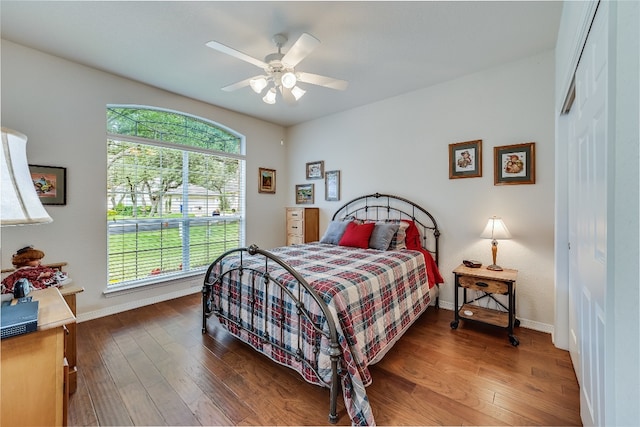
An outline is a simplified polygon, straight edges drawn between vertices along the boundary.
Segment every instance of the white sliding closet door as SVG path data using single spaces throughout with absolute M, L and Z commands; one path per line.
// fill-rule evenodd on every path
M 604 425 L 605 324 L 605 300 L 607 265 L 607 214 L 608 74 L 608 7 L 607 2 L 601 2 L 598 9 L 575 75 L 576 97 L 570 112 L 568 156 L 569 230 L 570 249 L 569 256 L 570 353 L 579 379 L 581 394 L 581 414 L 584 425 Z

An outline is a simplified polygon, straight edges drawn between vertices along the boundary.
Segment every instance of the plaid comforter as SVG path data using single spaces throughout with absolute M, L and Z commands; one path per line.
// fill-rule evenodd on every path
M 365 388 L 372 380 L 368 366 L 382 356 L 426 308 L 430 301 L 429 288 L 424 257 L 420 252 L 407 250 L 391 251 L 367 250 L 316 243 L 274 249 L 270 251 L 295 269 L 316 291 L 327 304 L 336 322 L 342 354 L 340 372 L 345 405 L 354 425 L 375 425 Z M 328 353 L 328 340 L 314 329 L 302 316 L 298 317 L 294 305 L 284 293 L 271 284 L 265 287 L 263 280 L 255 280 L 255 275 L 244 272 L 241 283 L 238 274 L 230 276 L 231 285 L 228 292 L 219 293 L 220 285 L 214 285 L 214 305 L 242 320 L 243 324 L 266 335 L 268 339 L 259 339 L 221 318 L 221 323 L 232 333 L 278 363 L 294 368 L 310 383 L 326 386 L 331 380 L 331 365 Z M 273 261 L 269 266 L 269 276 L 293 290 L 298 282 L 285 270 Z M 328 331 L 322 313 L 311 297 L 303 296 L 304 305 L 311 310 L 312 320 Z M 317 366 L 310 367 L 280 350 L 278 345 L 293 351 L 300 347 L 308 360 L 315 360 Z M 238 256 L 224 259 L 212 269 L 211 275 L 216 277 L 239 262 Z M 243 264 L 264 272 L 265 257 L 245 255 Z M 261 308 L 251 315 L 250 306 Z M 270 318 L 265 322 L 263 312 L 269 312 Z

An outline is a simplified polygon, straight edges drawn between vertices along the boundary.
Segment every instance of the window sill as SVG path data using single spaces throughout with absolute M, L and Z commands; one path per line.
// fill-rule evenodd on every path
M 156 288 L 176 285 L 179 283 L 186 283 L 192 281 L 197 277 L 201 284 L 204 279 L 206 271 L 202 271 L 171 276 L 150 278 L 136 283 L 120 285 L 118 286 L 108 287 L 103 291 L 103 295 L 108 298 L 144 291 L 150 288 Z

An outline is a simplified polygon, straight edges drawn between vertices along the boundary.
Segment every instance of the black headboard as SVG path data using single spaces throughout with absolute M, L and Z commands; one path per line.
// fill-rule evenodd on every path
M 343 220 L 351 217 L 378 221 L 382 221 L 388 219 L 406 219 L 414 221 L 421 235 L 423 248 L 429 251 L 433 256 L 437 265 L 439 261 L 439 247 L 438 242 L 440 234 L 435 218 L 425 209 L 417 204 L 405 198 L 393 195 L 375 193 L 356 198 L 348 202 L 339 208 L 333 215 L 332 220 Z

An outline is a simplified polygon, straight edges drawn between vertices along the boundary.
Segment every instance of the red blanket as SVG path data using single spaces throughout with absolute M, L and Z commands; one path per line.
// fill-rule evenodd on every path
M 426 250 L 422 247 L 420 234 L 417 227 L 413 221 L 403 220 L 409 224 L 409 226 L 406 231 L 406 243 L 407 249 L 419 251 L 423 253 L 427 267 L 427 271 L 429 286 L 431 288 L 437 284 L 444 283 L 444 281 L 434 260 L 430 252 Z

